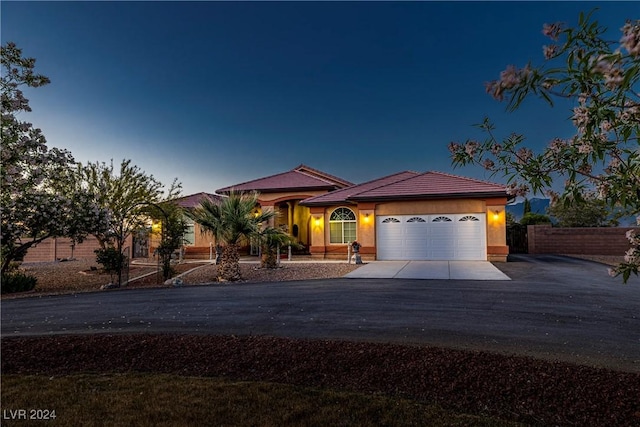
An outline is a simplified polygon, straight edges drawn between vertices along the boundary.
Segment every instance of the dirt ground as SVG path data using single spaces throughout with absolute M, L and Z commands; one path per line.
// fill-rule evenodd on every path
M 255 336 L 205 336 L 168 334 L 116 335 L 99 334 L 91 335 L 34 337 L 11 337 L 2 339 L 2 374 L 59 376 L 83 372 L 102 373 L 153 372 L 202 377 L 214 377 L 243 381 L 262 381 L 397 396 L 440 405 L 445 408 L 469 414 L 483 414 L 537 426 L 640 426 L 640 374 L 620 372 L 524 357 L 434 347 L 325 340 L 308 340 Z

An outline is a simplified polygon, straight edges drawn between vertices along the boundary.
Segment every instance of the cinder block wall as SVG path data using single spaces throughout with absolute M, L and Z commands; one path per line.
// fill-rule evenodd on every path
M 528 250 L 530 254 L 575 254 L 598 255 L 623 255 L 631 247 L 625 235 L 628 230 L 633 229 L 640 231 L 637 227 L 608 227 L 586 228 L 555 228 L 548 225 L 529 225 L 528 230 Z
M 72 257 L 71 242 L 69 238 L 49 238 L 35 246 L 29 248 L 23 262 L 50 262 Z M 80 244 L 76 244 L 73 254 L 73 258 L 81 260 L 95 260 L 96 255 L 93 251 L 101 247 L 95 237 L 89 236 Z M 125 247 L 131 245 L 132 238 L 130 236 L 126 241 Z

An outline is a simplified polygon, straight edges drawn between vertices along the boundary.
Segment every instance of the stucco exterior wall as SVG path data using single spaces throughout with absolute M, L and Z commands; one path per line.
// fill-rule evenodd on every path
M 486 213 L 484 200 L 466 199 L 443 199 L 441 200 L 427 200 L 405 201 L 377 203 L 376 208 L 376 215 L 399 215 L 451 213 L 451 214 L 464 213 Z
M 305 206 L 300 206 L 299 202 L 305 199 L 327 193 L 327 190 L 312 190 L 314 191 L 294 192 L 286 192 L 260 193 L 258 201 L 262 209 L 272 209 L 278 211 L 278 217 L 273 220 L 269 225 L 276 226 L 283 226 L 287 232 L 293 235 L 294 224 L 296 225 L 298 234 L 296 237 L 298 241 L 304 245 L 311 245 L 313 232 L 310 228 L 312 223 L 310 216 L 310 208 Z

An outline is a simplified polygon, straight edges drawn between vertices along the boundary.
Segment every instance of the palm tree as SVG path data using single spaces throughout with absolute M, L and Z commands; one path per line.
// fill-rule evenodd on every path
M 257 193 L 230 192 L 229 196 L 218 202 L 207 199 L 202 200 L 199 206 L 188 212 L 188 216 L 200 225 L 203 232 L 210 232 L 215 236 L 216 242 L 222 244 L 223 248 L 218 274 L 220 280 L 227 281 L 236 281 L 241 279 L 238 246 L 242 239 L 260 238 L 265 230 L 264 223 L 277 215 L 274 211 L 267 211 L 257 212 L 256 209 L 258 197 Z M 275 230 L 271 226 L 266 229 Z
M 277 228 L 271 227 L 266 227 L 261 231 L 257 237 L 257 239 L 260 243 L 261 251 L 261 268 L 277 268 L 278 264 L 277 255 L 277 249 L 280 247 L 291 246 L 297 248 L 302 248 L 295 238 Z

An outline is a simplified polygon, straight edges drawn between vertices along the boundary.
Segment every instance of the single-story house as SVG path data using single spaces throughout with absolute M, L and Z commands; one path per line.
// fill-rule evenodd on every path
M 438 172 L 424 172 L 403 171 L 357 185 L 303 164 L 289 171 L 218 189 L 217 194 L 199 193 L 176 199 L 177 204 L 185 208 L 194 208 L 204 198 L 217 200 L 233 191 L 258 191 L 259 197 L 256 212 L 265 209 L 277 211 L 278 215 L 271 225 L 280 227 L 295 237 L 312 257 L 323 259 L 346 259 L 349 244 L 356 240 L 361 244 L 360 253 L 364 259 L 391 260 L 475 260 L 506 261 L 508 250 L 506 239 L 505 206 L 509 200 L 505 186 L 484 181 Z M 210 258 L 216 241 L 212 235 L 201 232 L 198 224 L 191 223 L 185 235 L 184 256 L 188 258 Z M 69 239 L 48 239 L 28 252 L 25 261 L 49 261 L 71 256 L 71 249 Z M 160 223 L 155 222 L 147 229 L 133 235 L 128 242 L 133 258 L 150 258 L 159 241 Z M 93 250 L 100 246 L 91 238 L 82 244 L 76 246 L 74 256 L 78 258 L 94 258 Z M 251 253 L 258 254 L 258 247 L 249 245 Z
M 506 243 L 505 207 L 509 199 L 504 185 L 433 171 L 423 173 L 404 171 L 357 185 L 305 165 L 301 165 L 289 171 L 218 189 L 216 193 L 225 195 L 233 191 L 256 191 L 260 193 L 258 209 L 276 210 L 279 214 L 272 225 L 281 227 L 295 237 L 307 248 L 313 258 L 345 258 L 350 243 L 357 240 L 361 246 L 360 253 L 364 259 L 391 260 L 475 260 L 506 261 L 509 249 Z

